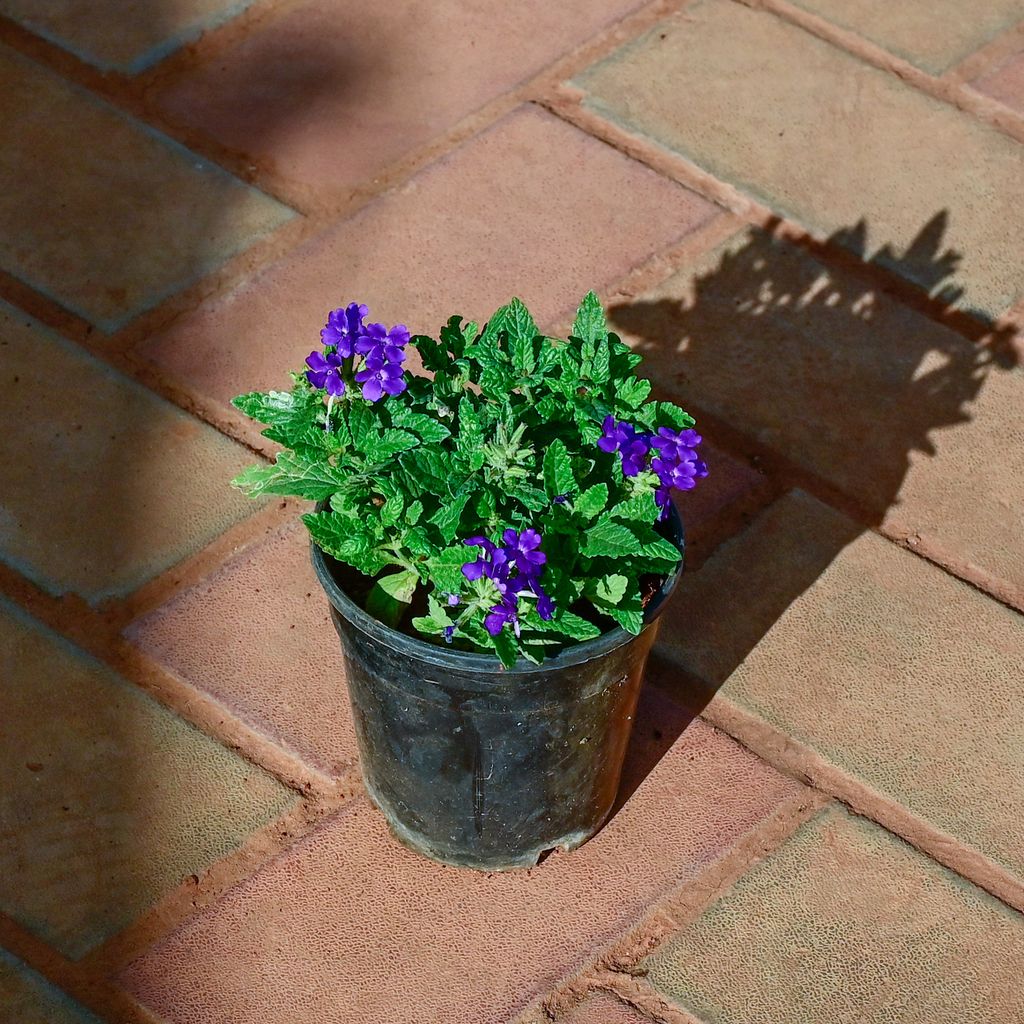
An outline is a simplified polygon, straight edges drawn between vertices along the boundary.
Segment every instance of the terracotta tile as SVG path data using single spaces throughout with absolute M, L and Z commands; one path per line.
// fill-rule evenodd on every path
M 963 571 L 984 571 L 1024 597 L 1024 443 L 1024 381 L 1008 348 L 974 345 L 845 272 L 825 267 L 802 251 L 756 232 L 743 232 L 647 294 L 611 312 L 613 323 L 647 358 L 642 370 L 683 404 L 694 403 L 832 484 L 864 509 L 869 521 L 902 536 L 917 535 Z M 713 475 L 692 492 L 696 499 Z
M 0 766 L 5 783 L 0 795 L 0 908 L 67 956 L 77 958 L 130 923 L 190 873 L 198 873 L 237 847 L 248 835 L 285 811 L 297 799 L 274 779 L 214 742 L 109 670 L 6 605 L 0 604 L 0 730 Z
M 559 1018 L 559 1024 L 651 1024 L 650 1018 L 641 1015 L 613 996 L 604 992 L 597 992 L 587 998 L 566 1016 Z
M 254 505 L 228 486 L 229 479 L 252 461 L 247 451 L 16 311 L 0 303 L 0 347 L 4 369 L 0 379 L 0 460 L 5 468 L 0 517 L 0 557 L 52 593 L 75 592 L 93 602 L 125 594 L 205 544 L 230 525 L 253 511 Z
M 916 556 L 871 533 L 800 492 L 792 492 L 764 511 L 747 531 L 722 546 L 699 571 L 685 576 L 659 633 L 660 650 L 705 685 L 709 694 L 717 691 L 942 830 L 1024 878 L 1024 829 L 1019 812 L 1024 800 L 1024 753 L 1017 710 L 1024 698 L 1024 618 Z
M 197 279 L 292 216 L 287 208 L 11 50 L 0 47 L 0 258 L 0 267 L 108 332 Z
M 990 1024 L 1024 1021 L 1024 986 L 1019 960 L 1024 943 L 1024 918 L 870 822 L 832 808 L 802 827 L 779 851 L 755 867 L 698 919 L 644 964 L 649 981 L 702 1020 L 742 1024 L 828 1022 L 835 1024 Z
M 940 74 L 1024 18 L 1024 4 L 1019 0 L 995 0 L 981 4 L 965 4 L 958 0 L 905 0 L 899 4 L 883 0 L 794 0 L 795 4 L 865 38 L 933 74 Z
M 282 1024 L 299 1018 L 328 1024 L 409 1021 L 455 1024 L 502 1020 L 545 993 L 594 947 L 608 941 L 665 889 L 687 880 L 761 820 L 782 799 L 800 789 L 705 724 L 694 721 L 605 830 L 573 855 L 554 855 L 533 871 L 489 875 L 440 866 L 415 855 L 391 840 L 377 811 L 362 800 L 128 968 L 121 980 L 145 1004 L 174 1024 L 219 1019 Z
M 998 66 L 971 83 L 973 88 L 1001 102 L 1019 113 L 1024 113 L 1024 50 L 1015 54 Z
M 130 627 L 127 635 L 149 655 L 223 703 L 247 722 L 275 737 L 325 771 L 336 772 L 355 762 L 356 750 L 338 639 L 330 619 L 328 602 L 310 564 L 308 533 L 298 522 L 224 566 L 219 572 Z
M 0 0 L 0 12 L 86 61 L 106 70 L 115 70 L 133 73 L 139 72 L 199 35 L 203 31 L 236 15 L 248 7 L 252 0 L 179 0 L 158 5 L 145 2 L 124 3 L 117 0 L 64 0 L 58 3 L 38 3 L 33 0 Z
M 167 83 L 155 101 L 174 119 L 197 128 L 288 178 L 326 190 L 342 190 L 373 180 L 385 167 L 433 139 L 489 101 L 496 98 L 640 4 L 639 0 L 565 0 L 557 4 L 534 0 L 507 5 L 438 0 L 430 4 L 409 0 L 380 4 L 365 0 L 321 0 L 299 6 L 263 23 L 228 50 L 220 50 Z
M 318 338 L 327 310 L 354 297 L 367 303 L 375 319 L 407 323 L 414 332 L 435 333 L 453 312 L 482 320 L 517 292 L 542 324 L 573 308 L 589 287 L 603 288 L 662 247 L 673 242 L 715 214 L 716 207 L 535 107 L 522 108 L 411 180 L 405 187 L 369 205 L 354 217 L 335 226 L 237 290 L 146 345 L 142 352 L 203 392 L 225 401 L 244 389 L 282 387 L 287 369 L 298 368 Z M 245 338 L 246 360 L 237 359 L 238 338 Z
M 962 305 L 988 315 L 998 314 L 1022 295 L 1024 260 L 1018 242 L 1024 223 L 1024 188 L 1018 143 L 965 113 L 914 90 L 895 76 L 873 67 L 772 14 L 725 0 L 702 0 L 585 72 L 576 82 L 586 93 L 585 105 L 638 134 L 648 136 L 822 235 L 865 221 L 867 249 L 891 248 L 878 259 L 926 290 L 933 289 L 937 243 L 956 249 L 961 261 L 949 284 L 963 288 Z M 844 241 L 853 247 L 862 240 L 852 233 Z
M 41 976 L 4 950 L 0 948 L 0 1012 L 3 1020 L 15 1024 L 102 1024 L 97 1017 L 49 983 Z

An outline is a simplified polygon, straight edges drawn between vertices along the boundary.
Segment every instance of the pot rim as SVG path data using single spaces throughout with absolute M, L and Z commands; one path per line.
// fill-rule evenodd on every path
M 398 652 L 409 654 L 424 662 L 441 667 L 499 677 L 515 674 L 525 675 L 540 674 L 594 660 L 639 637 L 656 621 L 677 586 L 682 573 L 685 557 L 685 533 L 678 509 L 673 501 L 670 516 L 673 541 L 680 550 L 680 558 L 675 570 L 664 581 L 644 613 L 644 625 L 640 634 L 635 636 L 619 626 L 595 638 L 567 646 L 538 665 L 521 656 L 511 668 L 506 669 L 496 655 L 445 649 L 390 627 L 374 618 L 348 597 L 335 578 L 326 561 L 324 552 L 311 540 L 311 556 L 315 571 L 334 609 L 364 633 Z

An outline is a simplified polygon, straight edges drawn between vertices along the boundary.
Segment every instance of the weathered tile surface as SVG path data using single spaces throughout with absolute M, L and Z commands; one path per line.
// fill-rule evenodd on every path
M 11 50 L 0 46 L 0 267 L 102 328 L 109 331 L 208 272 L 291 216 L 287 208 Z
M 776 502 L 744 533 L 724 544 L 698 572 L 686 576 L 658 634 L 662 650 L 706 685 L 759 716 L 945 832 L 1024 877 L 1024 739 L 1019 708 L 1024 697 L 1024 618 L 910 553 L 867 531 L 807 496 L 795 491 Z
M 201 871 L 239 845 L 252 832 L 282 813 L 296 798 L 272 778 L 196 730 L 119 677 L 5 605 L 0 605 L 0 773 L 5 781 L 0 793 L 0 909 L 68 956 L 77 958 L 128 924 L 186 876 Z
M 9 953 L 0 948 L 0 1019 L 11 1024 L 101 1024 L 99 1019 Z
M 559 1024 L 650 1024 L 650 1018 L 641 1015 L 608 993 L 597 992 L 587 998 L 566 1016 L 559 1018 Z
M 963 256 L 955 281 L 965 289 L 962 304 L 991 315 L 1001 312 L 1024 292 L 1024 258 L 1018 243 L 1024 223 L 1024 177 L 1020 173 L 1020 145 L 995 130 L 768 13 L 726 0 L 703 0 L 582 74 L 577 83 L 586 91 L 586 105 L 635 132 L 646 135 L 823 234 L 866 219 L 868 246 L 906 251 L 923 226 L 944 212 L 948 219 L 946 243 Z M 930 261 L 922 268 L 913 251 L 901 259 L 888 259 L 902 275 L 929 288 Z
M 536 108 L 522 108 L 414 178 L 408 184 L 322 234 L 222 300 L 212 303 L 142 348 L 144 353 L 205 393 L 226 401 L 244 389 L 282 387 L 287 369 L 298 367 L 317 339 L 328 309 L 354 299 L 367 303 L 375 320 L 406 323 L 415 332 L 435 333 L 453 313 L 483 320 L 516 291 L 542 323 L 570 310 L 590 287 L 601 288 L 716 213 L 714 206 Z M 246 360 L 238 360 L 238 338 L 245 338 Z
M 390 164 L 433 139 L 485 103 L 507 91 L 620 16 L 639 6 L 639 0 L 525 0 L 516 4 L 494 5 L 451 0 L 392 0 L 384 5 L 367 0 L 319 0 L 296 7 L 263 23 L 226 51 L 220 50 L 161 86 L 155 100 L 171 118 L 200 130 L 285 177 L 330 192 L 369 182 Z
M 646 962 L 649 981 L 708 1024 L 808 1024 L 825 1020 L 833 1024 L 1016 1024 L 1024 1020 L 1024 980 L 1020 969 L 1024 935 L 1024 918 L 870 822 L 830 809 L 803 827 L 780 850 L 755 867 L 692 924 Z
M 888 0 L 794 0 L 796 5 L 821 16 L 841 27 L 852 30 L 893 53 L 934 74 L 939 74 L 1024 18 L 1024 3 L 1019 0 L 987 0 L 977 3 L 965 3 L 960 0 L 901 0 L 895 3 Z
M 1024 50 L 1015 54 L 1005 61 L 971 83 L 975 89 L 999 101 L 1019 113 L 1024 113 Z
M 338 771 L 354 762 L 356 751 L 338 639 L 330 619 L 328 602 L 310 564 L 308 534 L 298 522 L 230 562 L 212 576 L 129 628 L 129 637 L 151 656 L 230 707 L 237 715 L 283 742 L 326 771 Z
M 800 790 L 716 731 L 695 721 L 600 835 L 574 854 L 552 856 L 534 871 L 490 875 L 439 866 L 410 852 L 390 838 L 377 811 L 361 801 L 129 967 L 121 980 L 148 1006 L 174 1024 L 220 1019 L 275 1024 L 302 1019 L 331 1024 L 391 1024 L 395 1021 L 454 1024 L 504 1020 L 547 990 L 594 946 L 608 940 L 668 886 L 691 877 L 764 817 L 779 800 Z
M 685 405 L 690 400 L 833 484 L 863 507 L 870 520 L 903 535 L 919 534 L 963 571 L 978 568 L 1004 581 L 1024 599 L 1024 373 L 1008 346 L 976 346 L 842 271 L 827 269 L 804 252 L 755 232 L 743 232 L 692 266 L 685 267 L 652 292 L 612 311 L 613 322 L 646 357 L 642 370 Z M 946 265 L 937 252 L 933 260 L 936 278 Z
M 0 12 L 100 68 L 138 73 L 209 28 L 243 11 L 253 0 L 179 0 L 158 4 L 142 0 L 48 0 L 44 4 L 34 0 L 0 0 Z
M 4 467 L 0 503 L 0 557 L 52 593 L 75 592 L 92 601 L 125 594 L 208 542 L 225 528 L 254 510 L 253 504 L 228 486 L 229 479 L 252 461 L 251 456 L 226 438 L 17 312 L 0 303 L 0 350 L 3 366 L 0 384 L 0 459 Z

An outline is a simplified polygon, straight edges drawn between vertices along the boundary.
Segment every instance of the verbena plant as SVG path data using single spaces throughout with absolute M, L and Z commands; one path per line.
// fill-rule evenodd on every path
M 495 653 L 507 667 L 521 655 L 536 663 L 558 646 L 597 637 L 610 618 L 635 635 L 643 626 L 641 578 L 673 573 L 681 552 L 655 528 L 668 514 L 672 488 L 689 489 L 706 474 L 692 417 L 671 403 L 649 400 L 651 385 L 634 372 L 642 360 L 609 331 L 599 300 L 592 291 L 581 303 L 568 341 L 544 337 L 519 299 L 499 309 L 483 328 L 453 316 L 436 339 L 366 321 L 367 307 L 355 303 L 332 312 L 321 335 L 324 348 L 311 353 L 289 392 L 250 393 L 234 399 L 235 407 L 266 426 L 263 435 L 285 447 L 273 464 L 251 467 L 233 482 L 251 496 L 290 495 L 321 503 L 303 518 L 315 542 L 331 556 L 373 579 L 366 611 L 395 627 L 414 603 L 427 613 L 411 619 L 412 628 L 427 637 L 471 650 Z M 402 367 L 408 346 L 415 346 L 426 374 L 411 374 Z

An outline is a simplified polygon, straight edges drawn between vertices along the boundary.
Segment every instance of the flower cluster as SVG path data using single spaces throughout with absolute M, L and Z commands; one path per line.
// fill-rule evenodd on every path
M 538 531 L 528 528 L 520 533 L 512 529 L 505 529 L 500 547 L 481 535 L 465 539 L 464 544 L 482 548 L 485 555 L 462 565 L 462 573 L 470 582 L 485 578 L 489 579 L 500 594 L 498 603 L 491 608 L 485 618 L 484 625 L 490 635 L 497 636 L 506 624 L 511 624 L 515 635 L 519 637 L 518 601 L 520 596 L 529 590 L 537 599 L 537 612 L 546 622 L 552 619 L 555 604 L 539 583 L 539 577 L 546 561 L 546 555 L 539 550 L 542 539 Z
M 617 421 L 609 414 L 603 422 L 602 434 L 597 443 L 600 449 L 609 453 L 619 452 L 622 457 L 623 474 L 627 477 L 635 477 L 647 467 L 657 475 L 659 483 L 655 496 L 663 520 L 668 516 L 671 489 L 691 490 L 698 480 L 708 475 L 706 463 L 699 457 L 696 448 L 703 439 L 694 429 L 677 430 L 661 426 L 654 435 L 638 433 L 633 425 L 624 421 Z
M 350 374 L 355 356 L 362 356 L 362 367 L 354 375 L 354 380 L 361 385 L 363 398 L 374 403 L 385 395 L 400 395 L 407 387 L 402 367 L 405 357 L 404 349 L 410 338 L 408 329 L 403 325 L 396 325 L 389 330 L 379 323 L 364 324 L 369 311 L 365 304 L 351 303 L 346 307 L 333 310 L 320 334 L 324 352 L 313 351 L 306 360 L 308 381 L 315 387 L 325 389 L 330 399 L 343 395 L 346 390 L 346 376 Z

